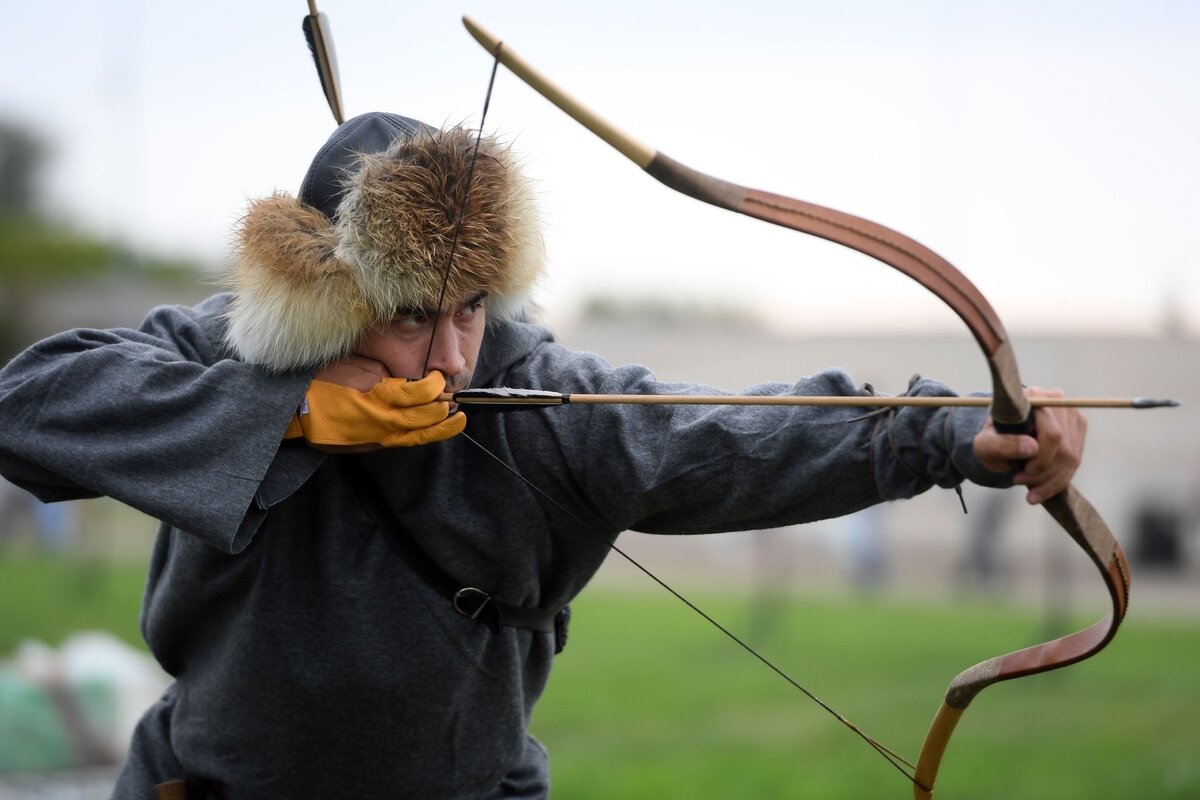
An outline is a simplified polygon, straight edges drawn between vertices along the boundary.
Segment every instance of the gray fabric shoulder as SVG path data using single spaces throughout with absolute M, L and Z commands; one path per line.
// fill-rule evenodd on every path
M 179 341 L 181 355 L 203 364 L 212 364 L 224 359 L 235 358 L 224 343 L 227 322 L 226 317 L 232 297 L 230 293 L 221 293 L 212 296 L 194 306 L 170 305 L 156 307 L 149 312 L 139 328 L 141 332 L 165 340 Z
M 256 516 L 247 512 L 265 503 L 315 468 L 312 457 L 287 455 L 304 462 L 278 466 L 278 479 L 264 497 L 259 490 L 280 449 L 281 435 L 311 379 L 311 373 L 272 373 L 229 357 L 220 345 L 228 296 L 218 295 L 193 308 L 166 306 L 154 309 L 137 329 L 75 330 L 56 335 L 25 350 L 0 373 L 0 472 L 47 501 L 105 494 L 228 551 L 243 545 Z
M 489 320 L 487 329 L 476 368 L 473 384 L 477 386 L 494 386 L 518 364 L 525 361 L 543 345 L 552 344 L 554 340 L 553 334 L 545 327 L 523 320 Z

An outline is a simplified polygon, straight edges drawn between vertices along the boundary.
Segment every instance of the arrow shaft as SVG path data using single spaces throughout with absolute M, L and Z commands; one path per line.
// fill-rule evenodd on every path
M 715 405 L 762 406 L 840 406 L 874 408 L 891 407 L 987 407 L 991 400 L 987 397 L 925 396 L 901 396 L 891 397 L 869 396 L 682 395 L 589 394 L 532 391 L 511 394 L 506 390 L 477 389 L 441 394 L 439 402 L 453 402 L 463 405 L 527 406 L 590 405 Z M 1033 407 L 1120 408 L 1146 408 L 1176 405 L 1175 401 L 1139 398 L 1067 397 L 1029 398 Z

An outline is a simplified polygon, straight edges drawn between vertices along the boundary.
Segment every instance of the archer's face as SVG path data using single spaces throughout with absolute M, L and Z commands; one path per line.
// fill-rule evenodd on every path
M 391 321 L 370 330 L 364 335 L 355 351 L 359 355 L 381 362 L 393 377 L 420 379 L 433 370 L 440 371 L 446 379 L 447 391 L 452 392 L 467 388 L 474 372 L 485 328 L 486 315 L 484 295 L 480 293 L 456 305 L 445 307 L 442 311 L 405 309 L 398 311 Z

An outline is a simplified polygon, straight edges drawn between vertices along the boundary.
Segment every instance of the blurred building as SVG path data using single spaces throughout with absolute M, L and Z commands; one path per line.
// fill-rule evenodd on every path
M 1200 369 L 1200 340 L 1173 337 L 1015 336 L 1013 342 L 1026 384 L 1061 388 L 1074 396 L 1145 396 L 1178 398 L 1184 405 L 1173 410 L 1089 410 L 1089 444 L 1076 484 L 1101 513 L 1132 558 L 1152 547 L 1157 557 L 1139 565 L 1133 603 L 1154 601 L 1155 586 L 1171 587 L 1160 603 L 1200 610 L 1200 578 L 1194 544 L 1200 482 Z M 1024 504 L 1020 490 L 1000 493 L 968 485 L 963 492 L 970 514 L 966 519 L 954 493 L 935 489 L 914 500 L 886 505 L 870 521 L 834 520 L 783 532 L 795 563 L 792 586 L 855 585 L 865 562 L 885 581 L 917 591 L 954 587 L 1023 592 L 1035 602 L 1040 593 L 1075 588 L 1086 594 L 1101 583 L 1090 579 L 1091 565 L 1047 515 Z M 643 363 L 664 380 L 702 381 L 733 392 L 758 382 L 785 380 L 832 366 L 846 368 L 858 383 L 870 383 L 881 393 L 901 394 L 914 373 L 942 380 L 960 391 L 990 388 L 985 362 L 969 335 L 880 334 L 867 336 L 781 337 L 749 324 L 678 317 L 656 322 L 643 316 L 600 315 L 558 328 L 559 340 L 567 346 L 597 352 L 613 363 Z M 727 581 L 752 580 L 756 537 L 705 537 L 702 544 L 626 533 L 623 545 L 678 574 L 721 575 Z M 610 578 L 629 577 L 619 565 L 611 565 Z M 878 553 L 862 553 L 863 542 L 875 543 Z

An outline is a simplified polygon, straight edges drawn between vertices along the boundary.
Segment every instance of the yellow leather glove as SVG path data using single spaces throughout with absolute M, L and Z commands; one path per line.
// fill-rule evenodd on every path
M 424 379 L 413 381 L 401 378 L 384 378 L 367 392 L 325 381 L 313 380 L 307 392 L 304 404 L 285 431 L 284 439 L 303 437 L 309 443 L 327 450 L 345 449 L 358 451 L 386 447 L 415 446 L 448 439 L 462 432 L 467 421 L 462 411 L 449 416 L 449 403 L 436 401 L 445 388 L 445 378 L 440 372 L 434 371 Z

